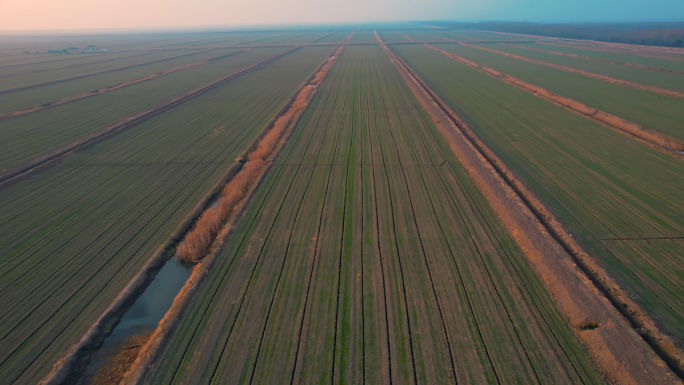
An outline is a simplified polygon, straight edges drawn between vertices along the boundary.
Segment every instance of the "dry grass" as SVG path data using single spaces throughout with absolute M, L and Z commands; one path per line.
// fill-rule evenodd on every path
M 288 127 L 297 113 L 306 106 L 315 89 L 316 85 L 323 79 L 341 51 L 343 47 L 339 47 L 314 76 L 310 82 L 298 92 L 292 104 L 285 113 L 278 117 L 271 128 L 258 142 L 254 149 L 246 155 L 247 162 L 237 174 L 223 187 L 218 198 L 212 206 L 204 211 L 180 244 L 177 250 L 178 259 L 187 263 L 193 263 L 198 261 L 208 254 L 216 237 L 233 212 L 235 208 L 246 196 L 249 190 L 269 163 L 268 159 L 273 155 Z
M 84 383 L 90 385 L 96 385 L 119 384 L 124 378 L 124 376 L 130 366 L 136 360 L 139 350 L 146 344 L 153 332 L 149 332 L 144 334 L 131 337 L 122 344 L 116 351 L 114 356 L 109 359 L 93 376 L 84 378 Z

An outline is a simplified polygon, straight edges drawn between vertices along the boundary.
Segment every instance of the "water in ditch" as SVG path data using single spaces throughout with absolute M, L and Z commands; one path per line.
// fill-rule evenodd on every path
M 148 287 L 125 314 L 113 331 L 105 340 L 102 346 L 90 357 L 90 361 L 79 381 L 78 385 L 86 385 L 92 383 L 95 375 L 102 366 L 108 361 L 132 338 L 153 331 L 170 308 L 174 299 L 192 273 L 192 268 L 180 263 L 175 254 L 164 266 L 155 277 Z

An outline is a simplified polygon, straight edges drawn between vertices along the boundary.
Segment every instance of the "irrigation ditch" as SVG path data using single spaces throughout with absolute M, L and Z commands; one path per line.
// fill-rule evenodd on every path
M 579 336 L 591 357 L 608 380 L 615 383 L 672 383 L 684 378 L 683 355 L 674 344 L 627 294 L 567 232 L 542 203 L 514 175 L 506 166 L 405 62 L 386 45 L 381 45 L 386 52 L 478 187 L 526 256 L 530 265 L 548 290 L 561 313 Z M 666 364 L 673 373 L 665 369 Z
M 339 47 L 327 58 L 261 130 L 253 141 L 236 159 L 223 176 L 184 219 L 167 240 L 151 257 L 71 350 L 52 369 L 40 384 L 81 384 L 84 373 L 97 377 L 98 368 L 108 366 L 107 360 L 117 353 L 97 355 L 99 348 L 113 346 L 128 338 L 146 335 L 134 346 L 137 352 L 131 367 L 131 360 L 123 361 L 123 367 L 114 368 L 110 373 L 114 373 L 127 383 L 142 383 L 149 367 L 161 353 L 197 289 L 210 270 L 214 260 L 218 257 L 226 240 L 230 235 L 236 222 L 242 215 L 251 198 L 270 168 L 272 159 L 279 153 L 315 93 L 319 84 L 342 51 L 343 45 Z M 214 235 L 210 246 L 203 257 L 193 264 L 181 264 L 177 258 L 177 250 L 188 234 L 195 230 L 197 222 L 220 203 L 222 191 L 244 171 L 247 164 L 255 162 L 255 154 L 267 160 L 257 175 L 253 176 L 247 189 L 239 202 L 235 203 L 218 233 Z M 143 318 L 130 312 L 148 305 L 157 300 L 157 309 Z M 278 135 L 274 145 L 268 134 L 277 131 Z M 100 361 L 88 367 L 93 357 Z M 276 58 L 293 51 L 298 47 L 276 56 Z M 106 341 L 113 336 L 115 340 L 111 342 Z M 263 151 L 264 146 L 268 146 L 268 152 Z M 131 345 L 123 344 L 127 350 Z

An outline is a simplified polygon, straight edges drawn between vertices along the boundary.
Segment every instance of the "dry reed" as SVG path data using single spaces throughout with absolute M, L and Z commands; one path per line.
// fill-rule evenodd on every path
M 279 117 L 275 121 L 272 126 L 267 132 L 257 143 L 254 149 L 246 155 L 247 162 L 242 168 L 222 189 L 214 204 L 203 212 L 178 247 L 177 252 L 178 257 L 182 262 L 189 263 L 197 262 L 209 253 L 214 241 L 236 207 L 246 196 L 249 190 L 269 163 L 268 159 L 274 154 L 286 130 L 297 113 L 306 106 L 308 101 L 315 90 L 315 86 L 321 81 L 335 61 L 343 47 L 339 47 L 332 56 L 327 59 L 325 63 L 314 76 L 310 82 L 298 92 L 291 106 Z

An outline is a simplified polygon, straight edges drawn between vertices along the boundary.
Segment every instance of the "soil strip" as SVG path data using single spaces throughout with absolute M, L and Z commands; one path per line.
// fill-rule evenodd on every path
M 665 89 L 657 87 L 624 80 L 618 79 L 604 75 L 589 72 L 569 67 L 558 65 L 537 60 L 497 50 L 476 45 L 460 42 L 459 44 L 489 52 L 548 67 L 567 72 L 573 73 L 611 83 L 629 87 L 662 95 L 670 97 L 684 98 L 684 92 Z
M 569 98 L 551 92 L 545 89 L 523 81 L 485 66 L 473 62 L 462 57 L 439 49 L 433 46 L 425 44 L 425 46 L 463 64 L 480 71 L 555 104 L 593 120 L 620 133 L 640 141 L 662 152 L 679 159 L 683 159 L 679 152 L 684 151 L 684 141 L 670 137 L 657 131 L 651 130 L 637 124 L 624 119 L 588 106 Z
M 7 167 L 0 172 L 0 183 L 30 171 L 39 166 L 79 148 L 105 138 L 109 135 L 121 130 L 126 129 L 145 121 L 155 116 L 179 105 L 189 100 L 221 85 L 226 82 L 251 71 L 260 66 L 267 64 L 300 48 L 300 45 L 289 50 L 244 68 L 226 76 L 213 81 L 203 86 L 180 95 L 166 101 L 156 106 L 121 120 L 99 130 L 33 158 Z
M 215 58 L 170 69 L 154 74 L 148 75 L 140 78 L 127 81 L 115 85 L 84 93 L 65 97 L 52 102 L 45 103 L 40 105 L 18 110 L 12 111 L 5 113 L 0 113 L 0 121 L 11 118 L 39 111 L 71 102 L 100 94 L 150 80 L 182 70 L 187 69 L 208 63 L 215 60 L 221 59 L 249 50 L 248 48 L 244 50 L 235 52 Z
M 534 195 L 474 133 L 461 118 L 448 107 L 406 63 L 383 44 L 385 50 L 452 149 L 511 235 L 527 257 L 528 261 L 551 295 L 559 310 L 578 335 L 591 357 L 608 380 L 614 383 L 680 383 L 668 367 L 682 377 L 682 355 L 670 339 L 656 328 L 655 324 L 610 277 L 592 256 L 586 253 Z
M 519 48 L 540 52 L 558 55 L 578 58 L 605 63 L 649 70 L 659 72 L 661 72 L 679 75 L 684 75 L 684 72 L 672 70 L 641 65 L 629 63 L 606 60 L 590 57 L 582 56 L 574 54 L 555 51 L 552 51 L 529 47 L 522 46 L 508 43 L 500 43 L 503 45 Z

